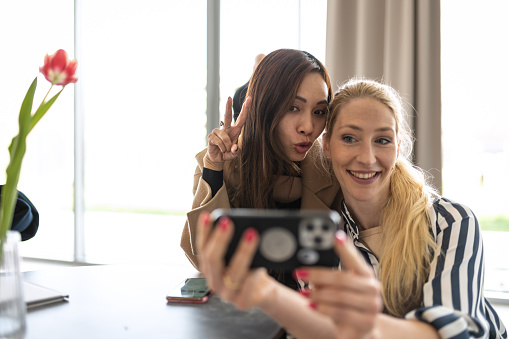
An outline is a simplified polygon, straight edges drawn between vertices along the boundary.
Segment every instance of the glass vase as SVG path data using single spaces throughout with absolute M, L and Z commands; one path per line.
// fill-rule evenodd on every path
M 22 280 L 20 270 L 20 258 L 18 250 L 18 244 L 21 238 L 19 232 L 8 230 L 6 240 L 3 245 L 3 253 L 1 257 L 0 268 L 0 339 L 14 339 L 23 338 L 26 327 L 26 306 L 24 301 Z

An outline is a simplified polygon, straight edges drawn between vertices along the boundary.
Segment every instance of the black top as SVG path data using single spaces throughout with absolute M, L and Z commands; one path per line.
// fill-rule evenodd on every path
M 242 106 L 246 97 L 247 91 L 249 84 L 249 80 L 248 82 L 238 88 L 235 92 L 233 99 L 233 103 L 234 121 L 236 121 L 238 116 L 239 115 L 242 108 Z

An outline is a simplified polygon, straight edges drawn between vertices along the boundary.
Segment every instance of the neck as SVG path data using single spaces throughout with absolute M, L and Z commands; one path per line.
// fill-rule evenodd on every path
M 359 230 L 366 230 L 371 228 L 376 227 L 381 225 L 381 221 L 382 213 L 386 205 L 388 200 L 387 198 L 374 201 L 373 200 L 367 201 L 361 201 L 353 199 L 345 195 L 345 202 L 351 215 L 356 223 Z

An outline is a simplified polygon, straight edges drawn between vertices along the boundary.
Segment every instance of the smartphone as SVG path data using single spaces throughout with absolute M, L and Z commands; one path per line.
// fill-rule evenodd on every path
M 251 268 L 262 267 L 290 272 L 299 267 L 306 266 L 315 266 L 338 267 L 339 259 L 334 249 L 335 241 L 335 233 L 339 228 L 341 218 L 338 212 L 322 210 L 264 210 L 254 209 L 216 209 L 210 215 L 215 226 L 221 217 L 226 216 L 232 220 L 236 228 L 225 257 L 225 266 L 229 263 L 245 230 L 250 227 L 256 228 L 260 237 L 259 246 L 251 264 Z
M 210 295 L 210 291 L 205 278 L 188 278 L 182 282 L 167 295 L 166 298 L 168 302 L 179 303 L 203 303 L 207 302 Z

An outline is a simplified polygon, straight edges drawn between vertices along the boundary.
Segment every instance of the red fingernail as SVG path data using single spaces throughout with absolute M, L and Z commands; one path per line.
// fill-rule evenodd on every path
M 221 217 L 221 219 L 219 221 L 219 226 L 222 231 L 226 231 L 228 229 L 229 223 L 229 218 L 225 217 Z
M 307 270 L 303 269 L 295 269 L 293 273 L 295 279 L 300 279 L 307 278 L 309 276 L 309 272 Z
M 249 243 L 251 243 L 255 238 L 257 234 L 257 231 L 253 228 L 248 228 L 245 233 L 245 240 Z
M 202 212 L 202 222 L 205 226 L 209 226 L 210 219 L 210 215 L 208 213 L 204 212 L 203 214 Z
M 312 302 L 310 302 L 308 306 L 312 309 L 315 310 L 317 309 L 317 307 L 316 303 Z
M 307 298 L 310 296 L 311 291 L 308 289 L 302 289 L 304 290 L 300 290 L 299 293 L 303 296 Z
M 345 231 L 339 230 L 335 233 L 336 241 L 340 244 L 345 244 L 346 240 L 347 240 Z

